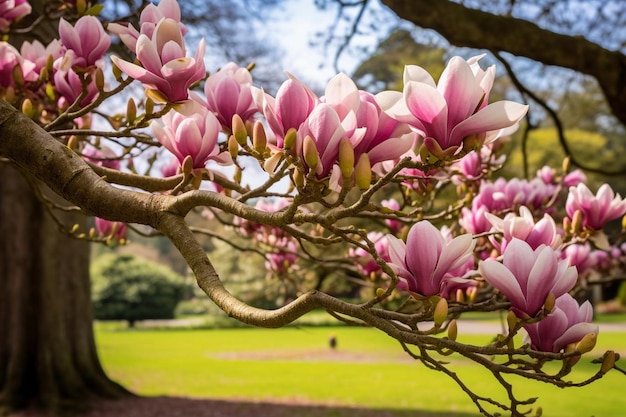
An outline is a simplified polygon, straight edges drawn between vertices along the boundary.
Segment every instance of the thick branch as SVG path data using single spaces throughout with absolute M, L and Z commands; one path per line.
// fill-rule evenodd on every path
M 443 36 L 451 43 L 458 46 L 508 52 L 518 56 L 523 56 L 542 63 L 571 69 L 575 71 L 593 76 L 597 79 L 615 116 L 626 126 L 626 56 L 616 51 L 610 51 L 580 36 L 571 36 L 560 34 L 544 29 L 529 21 L 507 16 L 496 15 L 478 10 L 468 8 L 448 0 L 383 0 L 384 4 L 400 17 L 410 21 L 420 27 L 433 29 Z

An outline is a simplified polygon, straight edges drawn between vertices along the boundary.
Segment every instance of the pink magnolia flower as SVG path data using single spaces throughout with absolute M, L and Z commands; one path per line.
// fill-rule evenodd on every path
M 134 53 L 136 53 L 136 44 L 141 33 L 152 39 L 157 24 L 163 19 L 168 18 L 176 21 L 183 35 L 187 32 L 186 28 L 181 22 L 181 13 L 179 5 L 176 0 L 160 0 L 158 4 L 150 3 L 142 10 L 139 20 L 139 31 L 130 24 L 111 23 L 107 26 L 107 30 L 120 37 L 123 43 Z
M 316 95 L 301 82 L 293 77 L 284 82 L 279 89 L 275 98 L 265 93 L 261 90 L 254 90 L 257 104 L 262 111 L 272 132 L 275 134 L 278 148 L 282 148 L 285 134 L 290 128 L 299 129 L 301 124 L 305 121 L 319 101 Z
M 120 160 L 112 149 L 103 145 L 100 149 L 90 147 L 83 151 L 82 154 L 85 159 L 94 164 L 113 169 L 120 170 Z
M 464 207 L 461 212 L 461 216 L 459 219 L 459 223 L 464 230 L 474 235 L 489 232 L 492 226 L 485 215 L 489 210 L 487 206 L 483 204 L 477 197 L 472 202 L 471 208 Z
M 550 247 L 556 250 L 561 246 L 562 239 L 558 232 L 554 219 L 549 214 L 544 214 L 543 218 L 535 223 L 533 215 L 527 207 L 521 206 L 519 209 L 519 217 L 513 213 L 508 214 L 502 219 L 490 213 L 485 213 L 487 220 L 493 225 L 493 229 L 498 232 L 504 234 L 500 243 L 493 239 L 494 246 L 501 252 L 505 250 L 508 243 L 514 238 L 522 240 L 529 244 L 532 249 L 536 249 L 542 244 Z
M 63 53 L 62 49 L 62 45 L 60 41 L 55 39 L 45 46 L 36 39 L 32 42 L 24 41 L 21 46 L 20 51 L 23 58 L 35 64 L 33 71 L 39 74 L 42 68 L 45 67 L 50 56 L 51 56 L 53 61 L 54 61 L 61 57 Z
M 65 70 L 58 69 L 54 72 L 53 81 L 57 92 L 61 95 L 61 99 L 59 103 L 60 108 L 73 103 L 81 96 L 83 89 L 83 82 L 78 74 L 73 69 L 69 68 Z M 83 107 L 93 102 L 99 93 L 95 83 L 95 79 L 93 76 L 86 86 L 86 96 L 80 100 L 79 105 Z
M 38 77 L 34 70 L 36 65 L 32 62 L 24 59 L 16 48 L 6 42 L 0 40 L 0 87 L 7 87 L 15 85 L 13 74 L 14 68 L 19 65 L 20 66 L 23 78 L 27 81 L 35 81 Z
M 104 56 L 111 43 L 110 37 L 104 30 L 99 20 L 93 16 L 83 16 L 73 26 L 62 18 L 59 23 L 59 31 L 61 42 L 68 52 L 72 51 L 75 56 L 72 64 L 81 67 L 88 67 L 93 65 Z
M 371 254 L 361 247 L 349 248 L 348 256 L 355 259 L 355 263 L 358 270 L 364 277 L 374 276 L 381 273 L 382 270 Z M 379 232 L 369 232 L 367 236 L 369 240 L 373 242 L 377 253 L 381 258 L 387 262 L 390 262 L 389 251 L 389 242 L 386 236 Z
M 341 139 L 347 137 L 347 133 L 343 127 L 340 119 L 336 111 L 330 106 L 324 103 L 320 103 L 314 109 L 300 127 L 297 133 L 297 151 L 300 155 L 303 151 L 303 144 L 306 137 L 310 137 L 313 141 L 317 150 L 319 157 L 319 162 L 315 170 L 318 177 L 323 178 L 327 176 L 331 171 L 334 163 L 338 160 L 339 146 Z
M 406 66 L 404 74 L 404 89 L 402 94 L 394 92 L 386 92 L 383 97 L 383 108 L 399 120 L 407 122 L 424 138 L 424 144 L 432 154 L 441 159 L 454 155 L 468 137 L 472 137 L 473 142 L 485 144 L 497 139 L 503 130 L 515 127 L 526 113 L 528 106 L 508 101 L 500 101 L 487 105 L 487 101 L 495 73 L 494 66 L 484 71 L 477 65 L 478 57 L 466 61 L 459 57 L 453 57 L 445 68 L 438 83 L 423 69 L 417 66 Z
M 615 194 L 611 187 L 607 184 L 603 184 L 594 196 L 585 184 L 581 183 L 574 187 L 570 187 L 568 196 L 566 202 L 566 211 L 571 219 L 576 211 L 581 211 L 583 219 L 583 226 L 589 229 L 596 230 L 602 229 L 606 223 L 622 216 L 626 213 L 626 200 L 623 200 L 619 194 Z
M 528 243 L 514 237 L 504 250 L 502 263 L 492 259 L 488 259 L 480 263 L 479 269 L 484 279 L 491 285 L 507 297 L 511 303 L 513 312 L 519 317 L 523 319 L 536 316 L 542 308 L 548 295 L 552 293 L 557 298 L 572 289 L 577 279 L 577 272 L 575 267 L 569 266 L 567 260 L 559 260 L 559 255 L 549 246 L 541 245 L 534 250 Z
M 32 7 L 26 0 L 0 0 L 0 32 L 7 32 L 11 23 L 31 13 Z
M 566 293 L 556 299 L 555 307 L 546 317 L 539 322 L 525 325 L 524 328 L 527 332 L 526 341 L 529 342 L 532 348 L 540 351 L 549 352 L 559 352 L 569 344 L 578 342 L 586 335 L 590 333 L 598 334 L 599 330 L 599 326 L 591 323 L 593 312 L 591 304 L 586 300 L 580 307 L 577 301 L 570 295 Z
M 127 225 L 123 223 L 111 221 L 96 217 L 95 222 L 96 229 L 100 237 L 111 237 L 115 239 L 120 240 L 125 239 L 127 234 Z
M 205 40 L 201 39 L 194 58 L 186 57 L 186 51 L 181 31 L 176 21 L 167 17 L 158 23 L 151 38 L 144 34 L 140 35 L 137 41 L 137 57 L 142 67 L 123 60 L 115 56 L 110 57 L 120 69 L 131 77 L 142 82 L 147 89 L 152 90 L 170 102 L 179 102 L 187 99 L 189 94 L 188 90 L 191 85 L 205 77 L 205 68 L 203 58 L 205 50 Z
M 266 256 L 265 265 L 267 269 L 281 275 L 287 273 L 292 266 L 298 261 L 297 249 L 298 249 L 296 242 L 291 237 L 284 237 L 275 244 L 276 251 L 267 253 Z
M 245 68 L 240 67 L 234 63 L 230 62 L 209 77 L 206 81 L 204 89 L 207 101 L 207 107 L 216 114 L 221 124 L 228 129 L 232 129 L 232 119 L 235 114 L 239 115 L 243 121 L 251 120 L 258 109 L 252 94 L 252 77 L 249 71 Z
M 420 221 L 410 229 L 406 243 L 392 235 L 387 235 L 389 242 L 389 255 L 391 260 L 389 264 L 400 279 L 399 287 L 422 296 L 440 295 L 446 280 L 456 277 L 451 272 L 463 265 L 472 257 L 475 243 L 470 234 L 460 235 L 448 243 L 440 231 L 427 221 Z
M 184 114 L 177 111 L 172 110 L 162 117 L 163 125 L 155 121 L 150 124 L 155 136 L 163 146 L 173 153 L 181 165 L 187 156 L 191 156 L 193 163 L 193 168 L 203 168 L 210 159 L 225 164 L 231 162 L 230 155 L 226 151 L 221 153 L 218 144 L 218 138 L 221 128 L 219 122 L 213 113 L 209 112 L 206 108 L 192 101 L 192 104 L 187 107 Z

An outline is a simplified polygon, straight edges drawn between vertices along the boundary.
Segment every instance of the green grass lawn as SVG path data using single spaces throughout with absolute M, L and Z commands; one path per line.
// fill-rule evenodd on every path
M 398 416 L 407 414 L 399 410 L 420 410 L 476 414 L 476 408 L 460 389 L 445 375 L 426 369 L 423 365 L 410 361 L 396 341 L 373 329 L 338 327 L 294 327 L 272 330 L 246 328 L 214 330 L 121 330 L 106 326 L 97 326 L 97 343 L 105 369 L 112 378 L 139 394 L 265 400 L 290 400 L 391 410 L 398 409 Z M 618 388 L 626 382 L 623 375 L 611 371 L 604 379 L 586 387 L 564 390 L 526 380 L 512 380 L 521 395 L 537 396 L 546 416 L 620 416 L 626 408 L 626 398 Z M 454 368 L 478 393 L 503 398 L 501 390 L 486 371 L 462 359 L 451 359 L 457 362 Z M 592 374 L 596 368 L 588 362 L 610 348 L 626 353 L 626 334 L 606 333 L 600 335 L 596 350 L 582 359 L 571 376 L 576 380 Z M 335 334 L 339 343 L 339 351 L 331 355 L 327 346 L 329 334 Z M 489 341 L 489 336 L 465 336 L 461 341 L 480 344 Z

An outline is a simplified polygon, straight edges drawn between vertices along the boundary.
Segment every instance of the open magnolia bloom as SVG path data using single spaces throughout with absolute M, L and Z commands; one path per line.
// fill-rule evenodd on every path
M 477 65 L 478 57 L 467 61 L 459 57 L 452 57 L 437 83 L 423 68 L 413 65 L 405 66 L 403 92 L 384 92 L 377 96 L 382 108 L 399 121 L 408 123 L 423 137 L 424 145 L 430 153 L 439 159 L 446 159 L 457 153 L 463 145 L 471 149 L 491 142 L 498 138 L 502 130 L 515 127 L 526 113 L 528 106 L 509 101 L 499 101 L 491 104 L 487 103 L 495 72 L 493 68 L 484 71 Z
M 459 277 L 456 270 L 466 264 L 472 256 L 475 243 L 470 234 L 461 235 L 448 242 L 438 229 L 427 221 L 422 221 L 415 224 L 409 232 L 406 243 L 392 235 L 387 235 L 389 247 L 390 266 L 400 279 L 399 287 L 421 296 L 441 295 L 446 280 Z
M 512 309 L 518 318 L 525 319 L 536 316 L 542 309 L 550 293 L 557 298 L 571 290 L 576 283 L 578 274 L 576 268 L 569 265 L 568 260 L 561 260 L 558 253 L 548 246 L 542 245 L 533 250 L 527 242 L 513 237 L 504 251 L 502 263 L 492 259 L 488 259 L 480 263 L 479 269 L 483 278 L 491 285 L 505 295 L 511 303 Z

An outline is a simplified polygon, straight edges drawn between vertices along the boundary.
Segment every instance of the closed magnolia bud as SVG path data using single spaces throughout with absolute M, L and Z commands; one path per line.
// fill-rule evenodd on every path
M 300 170 L 295 170 L 293 173 L 293 181 L 297 188 L 302 188 L 304 185 L 304 179 L 303 175 Z
M 576 345 L 575 350 L 582 354 L 586 353 L 590 351 L 595 347 L 597 340 L 597 333 L 587 333 Z
M 339 149 L 339 154 L 338 159 L 339 165 L 343 178 L 351 178 L 354 171 L 354 158 L 355 158 L 353 146 L 348 138 L 344 138 L 340 140 Z
M 137 110 L 135 102 L 132 97 L 128 100 L 127 104 L 126 117 L 128 124 L 132 124 L 135 121 L 136 117 L 136 112 Z
M 509 310 L 509 311 L 506 318 L 509 330 L 509 332 L 513 331 L 517 326 L 519 320 L 513 311 Z
M 68 139 L 67 146 L 67 147 L 73 150 L 77 150 L 79 141 L 77 137 L 78 136 L 73 135 Z
M 234 135 L 230 135 L 228 141 L 228 150 L 233 160 L 237 158 L 239 149 L 239 144 L 235 136 Z
M 573 215 L 572 218 L 572 223 L 571 228 L 573 233 L 581 232 L 582 228 L 582 213 L 580 210 L 576 210 Z
M 297 130 L 293 128 L 290 128 L 285 135 L 283 144 L 283 148 L 286 150 L 291 150 L 289 149 L 293 148 L 296 143 L 297 137 Z
M 33 119 L 36 115 L 36 110 L 35 110 L 31 100 L 27 98 L 22 102 L 22 113 L 28 117 Z
M 13 67 L 12 73 L 12 77 L 15 84 L 19 87 L 23 87 L 24 81 L 23 75 L 22 72 L 22 68 L 20 64 L 18 64 Z
M 313 171 L 315 171 L 319 163 L 319 156 L 314 140 L 309 136 L 305 136 L 303 144 L 303 151 L 304 159 L 308 167 Z
M 236 114 L 232 118 L 232 132 L 235 138 L 240 145 L 245 145 L 247 141 L 248 133 L 245 124 L 240 115 Z
M 448 304 L 446 298 L 440 298 L 435 307 L 433 315 L 433 319 L 436 327 L 440 327 L 444 323 L 447 318 L 448 314 Z
M 95 72 L 95 84 L 97 88 L 100 92 L 104 91 L 105 85 L 105 81 L 103 71 L 102 69 L 98 67 Z
M 602 373 L 606 373 L 611 370 L 614 366 L 616 361 L 616 355 L 614 351 L 607 351 L 604 356 L 603 361 L 601 367 L 601 371 Z
M 187 176 L 191 174 L 193 170 L 193 160 L 191 156 L 187 155 L 184 159 L 181 165 L 181 171 Z
M 379 297 L 383 296 L 385 292 L 385 290 L 384 289 L 379 287 L 379 288 L 376 289 L 376 296 Z
M 366 190 L 370 187 L 371 183 L 372 175 L 370 162 L 369 157 L 366 153 L 360 154 L 360 156 L 355 168 L 355 177 L 356 185 L 362 190 Z
M 571 219 L 567 218 L 569 217 L 564 217 L 563 220 L 563 229 L 567 235 L 568 234 L 571 233 L 571 226 L 572 224 Z
M 544 310 L 545 314 L 549 314 L 553 309 L 555 306 L 556 298 L 554 294 L 553 293 L 549 293 L 544 303 Z
M 562 169 L 563 173 L 565 173 L 569 170 L 570 162 L 570 157 L 568 156 L 564 158 L 562 165 Z
M 76 5 L 76 9 L 78 13 L 78 15 L 82 15 L 85 13 L 86 7 L 86 1 L 84 0 L 76 0 L 75 5 Z
M 242 172 L 240 168 L 238 167 L 236 167 L 233 176 L 233 178 L 236 183 L 240 183 L 242 178 Z
M 152 99 L 148 98 L 147 98 L 144 103 L 145 111 L 146 115 L 150 115 L 153 113 L 154 109 L 154 102 Z
M 448 339 L 453 341 L 457 341 L 456 340 L 458 334 L 458 330 L 457 321 L 455 320 L 451 320 L 448 326 Z
M 257 120 L 253 126 L 253 132 L 252 136 L 253 146 L 256 151 L 262 154 L 264 153 L 267 146 L 267 139 L 264 127 L 261 121 Z
M 120 70 L 118 66 L 113 63 L 112 66 L 112 72 L 116 81 L 121 82 L 122 80 L 122 74 L 121 68 Z

